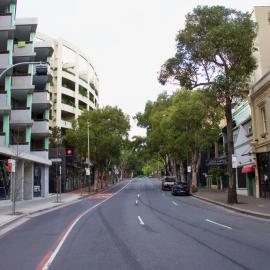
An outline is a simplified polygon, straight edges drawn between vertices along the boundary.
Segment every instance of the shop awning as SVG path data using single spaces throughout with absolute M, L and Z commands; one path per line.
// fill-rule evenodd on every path
M 243 167 L 241 172 L 244 173 L 251 173 L 255 172 L 255 165 L 253 164 L 248 164 L 250 165 L 246 165 Z

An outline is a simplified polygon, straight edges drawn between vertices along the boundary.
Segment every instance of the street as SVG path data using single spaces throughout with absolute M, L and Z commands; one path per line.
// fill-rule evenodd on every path
M 208 269 L 268 269 L 270 264 L 270 221 L 250 217 L 232 212 L 191 197 L 173 197 L 169 191 L 161 191 L 159 180 L 145 178 L 122 182 L 103 193 L 94 195 L 69 206 L 40 215 L 33 216 L 25 223 L 4 235 L 0 239 L 0 269 L 13 270 L 49 269 L 54 270 L 84 270 L 95 269 L 99 270 L 153 269 Z

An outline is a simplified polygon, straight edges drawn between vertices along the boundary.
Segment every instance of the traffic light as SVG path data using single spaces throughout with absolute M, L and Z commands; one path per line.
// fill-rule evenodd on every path
M 68 157 L 72 157 L 73 155 L 73 149 L 69 148 L 67 148 L 66 151 L 66 156 Z
M 74 153 L 73 149 L 69 148 L 67 148 L 66 151 L 66 160 L 67 164 L 72 164 L 74 161 Z

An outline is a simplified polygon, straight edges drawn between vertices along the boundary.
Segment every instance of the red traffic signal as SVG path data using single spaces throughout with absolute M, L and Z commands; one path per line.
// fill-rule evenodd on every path
M 66 148 L 66 156 L 73 156 L 73 149 L 68 148 L 67 150 Z

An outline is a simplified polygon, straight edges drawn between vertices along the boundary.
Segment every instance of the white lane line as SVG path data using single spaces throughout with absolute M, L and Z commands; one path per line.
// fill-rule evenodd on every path
M 54 260 L 61 248 L 68 236 L 72 230 L 82 217 L 83 217 L 94 209 L 103 204 L 107 201 L 114 197 L 128 186 L 132 181 L 131 179 L 126 185 L 116 192 L 113 196 L 108 198 L 101 202 L 93 206 L 81 214 L 73 221 L 64 234 L 61 240 L 51 254 L 51 255 L 46 262 L 42 268 L 42 270 L 48 270 Z
M 141 217 L 139 215 L 138 218 L 140 222 L 141 225 L 144 225 L 144 223 Z
M 218 223 L 208 219 L 206 219 L 207 222 L 220 226 L 228 229 L 233 229 L 231 227 Z
M 171 202 L 176 206 L 178 206 L 178 204 L 174 201 Z

